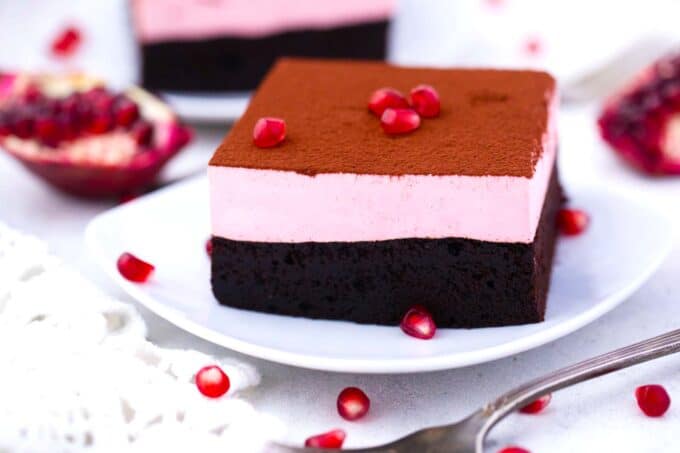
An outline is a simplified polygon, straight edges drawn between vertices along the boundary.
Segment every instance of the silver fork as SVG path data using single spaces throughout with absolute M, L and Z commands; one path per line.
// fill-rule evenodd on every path
M 523 385 L 501 396 L 459 422 L 448 425 L 420 430 L 396 441 L 381 446 L 365 449 L 342 450 L 359 453 L 482 453 L 484 441 L 489 431 L 506 416 L 521 407 L 548 393 L 612 372 L 680 351 L 680 329 L 577 363 L 553 372 Z M 265 453 L 300 453 L 325 452 L 330 450 L 307 449 L 277 445 L 270 445 L 265 449 Z

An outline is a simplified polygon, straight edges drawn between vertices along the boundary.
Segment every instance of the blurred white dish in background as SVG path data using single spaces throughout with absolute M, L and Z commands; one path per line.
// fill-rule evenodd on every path
M 160 94 L 164 100 L 169 103 L 181 118 L 190 121 L 206 123 L 220 123 L 226 121 L 232 122 L 238 119 L 243 113 L 247 107 L 250 97 L 250 92 L 240 92 L 217 94 L 184 93 L 170 92 L 164 92 Z
M 428 371 L 466 366 L 509 356 L 544 344 L 570 333 L 600 317 L 620 303 L 645 281 L 661 263 L 674 244 L 674 226 L 666 216 L 649 205 L 603 188 L 567 187 L 571 202 L 590 213 L 593 220 L 588 232 L 576 238 L 564 238 L 559 242 L 545 322 L 528 325 L 479 329 L 440 329 L 432 341 L 416 340 L 403 334 L 398 327 L 362 325 L 344 322 L 278 316 L 223 307 L 216 302 L 210 290 L 210 263 L 205 251 L 205 241 L 209 238 L 207 183 L 204 177 L 178 184 L 113 209 L 92 221 L 86 232 L 87 243 L 97 261 L 111 278 L 133 297 L 162 317 L 199 337 L 246 354 L 295 366 L 334 371 L 362 373 L 396 373 Z M 120 276 L 115 265 L 118 256 L 127 250 L 157 266 L 153 279 L 144 285 L 131 284 Z

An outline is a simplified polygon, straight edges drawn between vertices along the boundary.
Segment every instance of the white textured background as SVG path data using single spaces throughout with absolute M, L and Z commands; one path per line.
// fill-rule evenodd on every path
M 511 358 L 464 369 L 414 375 L 390 376 L 363 376 L 307 371 L 233 355 L 256 364 L 264 380 L 253 396 L 256 408 L 280 417 L 288 425 L 290 442 L 301 442 L 307 435 L 339 425 L 348 431 L 347 446 L 368 445 L 388 440 L 422 427 L 452 421 L 478 407 L 493 396 L 525 380 L 570 363 L 680 326 L 680 249 L 675 251 L 656 275 L 626 303 L 593 324 L 561 340 Z M 673 13 L 678 2 L 649 0 L 645 2 L 583 1 L 562 2 L 502 0 L 502 10 L 490 10 L 486 1 L 409 0 L 402 3 L 402 13 L 394 28 L 394 59 L 403 62 L 445 64 L 458 62 L 468 64 L 494 63 L 550 66 L 562 79 L 579 73 L 646 33 L 677 35 L 672 26 L 679 16 Z M 665 358 L 555 394 L 551 407 L 542 416 L 512 416 L 492 433 L 489 451 L 509 443 L 519 443 L 536 453 L 584 451 L 661 452 L 680 450 L 677 431 L 680 421 L 680 356 Z M 88 68 L 120 84 L 135 78 L 134 53 L 121 0 L 0 0 L 0 67 L 46 68 L 60 66 L 45 55 L 48 38 L 66 22 L 83 23 L 88 37 L 82 52 L 68 67 Z M 106 281 L 88 257 L 81 238 L 84 226 L 94 215 L 112 206 L 107 202 L 83 202 L 54 193 L 4 156 L 0 156 L 0 220 L 49 240 L 52 250 L 117 297 L 126 298 Z M 619 163 L 600 143 L 594 131 L 594 110 L 588 106 L 563 110 L 561 120 L 561 167 L 566 180 L 596 180 L 635 189 L 649 197 L 650 203 L 662 203 L 673 213 L 680 207 L 680 180 L 651 180 L 636 175 Z M 371 415 L 357 424 L 342 422 L 335 413 L 335 398 L 341 387 L 359 385 L 373 398 Z M 649 419 L 639 414 L 633 396 L 635 386 L 647 383 L 664 384 L 676 401 L 663 419 Z M 205 163 L 226 127 L 201 130 L 197 141 L 168 171 L 176 175 Z M 151 331 L 151 339 L 165 346 L 192 346 L 221 355 L 225 352 L 190 336 L 145 312 Z M 546 50 L 539 57 L 523 54 L 523 42 L 538 35 Z

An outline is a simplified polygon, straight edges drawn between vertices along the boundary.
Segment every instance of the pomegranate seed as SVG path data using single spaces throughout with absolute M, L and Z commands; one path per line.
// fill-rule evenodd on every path
M 146 282 L 156 267 L 142 260 L 131 254 L 126 252 L 119 257 L 117 261 L 117 267 L 122 276 L 131 281 L 141 283 Z
M 142 120 L 135 123 L 131 130 L 131 133 L 136 142 L 140 145 L 145 146 L 150 144 L 152 140 L 153 132 L 153 126 L 149 123 Z
M 337 410 L 341 417 L 349 421 L 357 420 L 366 415 L 370 407 L 370 400 L 366 394 L 361 389 L 354 387 L 347 387 L 339 395 L 337 401 Z
M 427 118 L 437 117 L 440 113 L 440 100 L 438 92 L 431 86 L 427 85 L 419 85 L 410 91 L 411 102 L 414 110 L 421 116 Z
M 589 218 L 588 214 L 581 210 L 575 209 L 561 209 L 558 213 L 558 226 L 562 234 L 572 236 L 581 234 L 587 227 L 589 223 Z
M 497 452 L 500 453 L 530 453 L 530 451 L 521 447 L 515 446 L 510 446 L 502 449 Z
M 90 133 L 99 135 L 100 134 L 104 134 L 112 129 L 113 125 L 113 121 L 111 115 L 106 112 L 100 112 L 93 117 L 89 125 L 88 130 Z
M 134 200 L 138 198 L 139 194 L 130 192 L 121 195 L 118 200 L 120 204 L 124 204 Z
M 9 117 L 9 114 L 0 111 L 0 137 L 2 137 L 7 136 L 11 134 L 11 121 Z
M 286 125 L 284 119 L 269 117 L 261 118 L 256 122 L 253 132 L 253 141 L 256 146 L 262 148 L 267 148 L 275 146 L 281 143 L 285 139 L 286 131 Z
M 118 101 L 114 108 L 115 121 L 117 125 L 125 127 L 132 125 L 139 117 L 139 109 L 137 105 L 132 101 L 123 97 L 122 99 Z
M 30 118 L 19 116 L 13 123 L 11 127 L 13 135 L 23 139 L 28 139 L 32 137 L 33 133 L 34 126 L 33 122 Z
M 41 140 L 44 144 L 49 145 L 54 145 L 57 143 L 59 135 L 59 129 L 56 121 L 51 118 L 47 117 L 43 117 L 36 119 L 34 127 L 37 138 Z
M 384 131 L 388 134 L 403 134 L 411 132 L 417 129 L 420 125 L 420 116 L 414 110 L 407 108 L 398 108 L 400 109 L 387 108 L 383 113 L 381 117 L 381 125 Z
M 220 367 L 216 365 L 210 365 L 200 369 L 195 377 L 195 382 L 200 393 L 209 398 L 218 398 L 226 394 L 230 387 L 230 381 L 228 377 Z
M 645 385 L 638 387 L 635 391 L 635 395 L 639 407 L 648 417 L 661 417 L 668 409 L 671 402 L 670 398 L 665 388 L 659 385 Z
M 79 29 L 73 26 L 69 26 L 62 30 L 54 39 L 51 44 L 51 51 L 54 56 L 62 58 L 72 56 L 80 45 L 82 40 L 81 33 Z
M 409 104 L 407 100 L 401 92 L 392 88 L 381 88 L 372 93 L 369 99 L 368 106 L 369 110 L 379 117 L 381 117 L 387 108 L 408 108 Z
M 521 408 L 520 412 L 527 414 L 535 414 L 539 413 L 545 409 L 549 404 L 551 400 L 551 394 L 548 394 L 541 397 Z
M 543 52 L 543 44 L 540 38 L 536 37 L 531 37 L 525 41 L 524 45 L 524 49 L 526 54 L 533 57 L 538 56 Z
M 341 448 L 346 437 L 345 430 L 337 429 L 328 432 L 310 437 L 305 442 L 305 447 L 312 448 L 333 449 L 337 449 Z
M 436 330 L 436 326 L 430 313 L 424 307 L 417 305 L 409 309 L 402 320 L 400 326 L 403 332 L 416 338 L 423 339 L 430 339 L 434 337 Z
M 206 254 L 207 252 L 208 256 L 212 256 L 213 250 L 213 243 L 212 238 L 211 238 L 206 241 L 205 246 Z

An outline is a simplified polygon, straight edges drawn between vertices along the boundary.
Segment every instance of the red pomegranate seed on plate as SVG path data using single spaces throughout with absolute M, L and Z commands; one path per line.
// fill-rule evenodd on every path
M 437 117 L 440 113 L 440 98 L 438 93 L 431 85 L 419 85 L 412 89 L 410 93 L 413 109 L 421 116 L 427 118 Z
M 328 432 L 310 437 L 305 442 L 305 447 L 312 448 L 333 449 L 337 449 L 341 448 L 346 437 L 345 430 L 337 429 Z
M 200 369 L 195 376 L 195 382 L 200 393 L 209 398 L 218 398 L 227 393 L 230 387 L 230 381 L 228 377 L 220 367 L 216 365 L 210 365 Z
M 536 414 L 542 412 L 549 404 L 551 400 L 551 394 L 548 394 L 541 397 L 521 408 L 519 412 L 526 414 Z
M 639 407 L 643 412 L 646 415 L 650 417 L 661 417 L 668 409 L 671 402 L 670 397 L 664 387 L 660 385 L 645 385 L 638 387 L 635 391 L 635 396 Z
M 270 117 L 265 117 L 259 119 L 256 123 L 253 130 L 253 141 L 256 146 L 262 148 L 267 148 L 275 146 L 281 143 L 285 139 L 286 133 L 286 124 L 283 119 Z
M 122 276 L 131 281 L 139 283 L 146 282 L 154 271 L 155 267 L 131 254 L 126 252 L 119 257 L 117 261 L 117 267 Z
M 558 218 L 557 220 L 560 231 L 563 235 L 573 236 L 581 234 L 587 227 L 589 223 L 589 217 L 587 213 L 581 210 L 575 209 L 561 209 L 558 214 Z
M 387 108 L 383 113 L 381 117 L 381 125 L 385 133 L 393 135 L 394 134 L 404 134 L 409 133 L 417 129 L 420 125 L 421 120 L 417 112 L 409 108 Z
M 213 250 L 213 243 L 212 238 L 210 238 L 206 241 L 205 245 L 205 249 L 208 256 L 212 256 Z
M 82 42 L 82 35 L 79 29 L 73 26 L 69 26 L 62 30 L 54 39 L 51 44 L 51 51 L 54 56 L 59 57 L 68 57 L 74 54 Z
M 401 92 L 392 88 L 381 88 L 372 93 L 369 99 L 368 106 L 369 110 L 379 117 L 381 117 L 384 112 L 387 108 L 408 108 L 409 104 L 408 101 Z
M 434 337 L 436 330 L 436 326 L 432 317 L 428 310 L 418 304 L 409 309 L 403 318 L 400 325 L 403 332 L 413 337 L 426 340 Z
M 340 416 L 348 421 L 352 421 L 360 419 L 368 413 L 370 406 L 370 400 L 366 394 L 361 389 L 354 387 L 348 387 L 341 391 L 337 399 L 337 409 Z
M 502 449 L 497 452 L 500 453 L 530 453 L 530 451 L 521 447 L 515 446 L 510 446 Z

